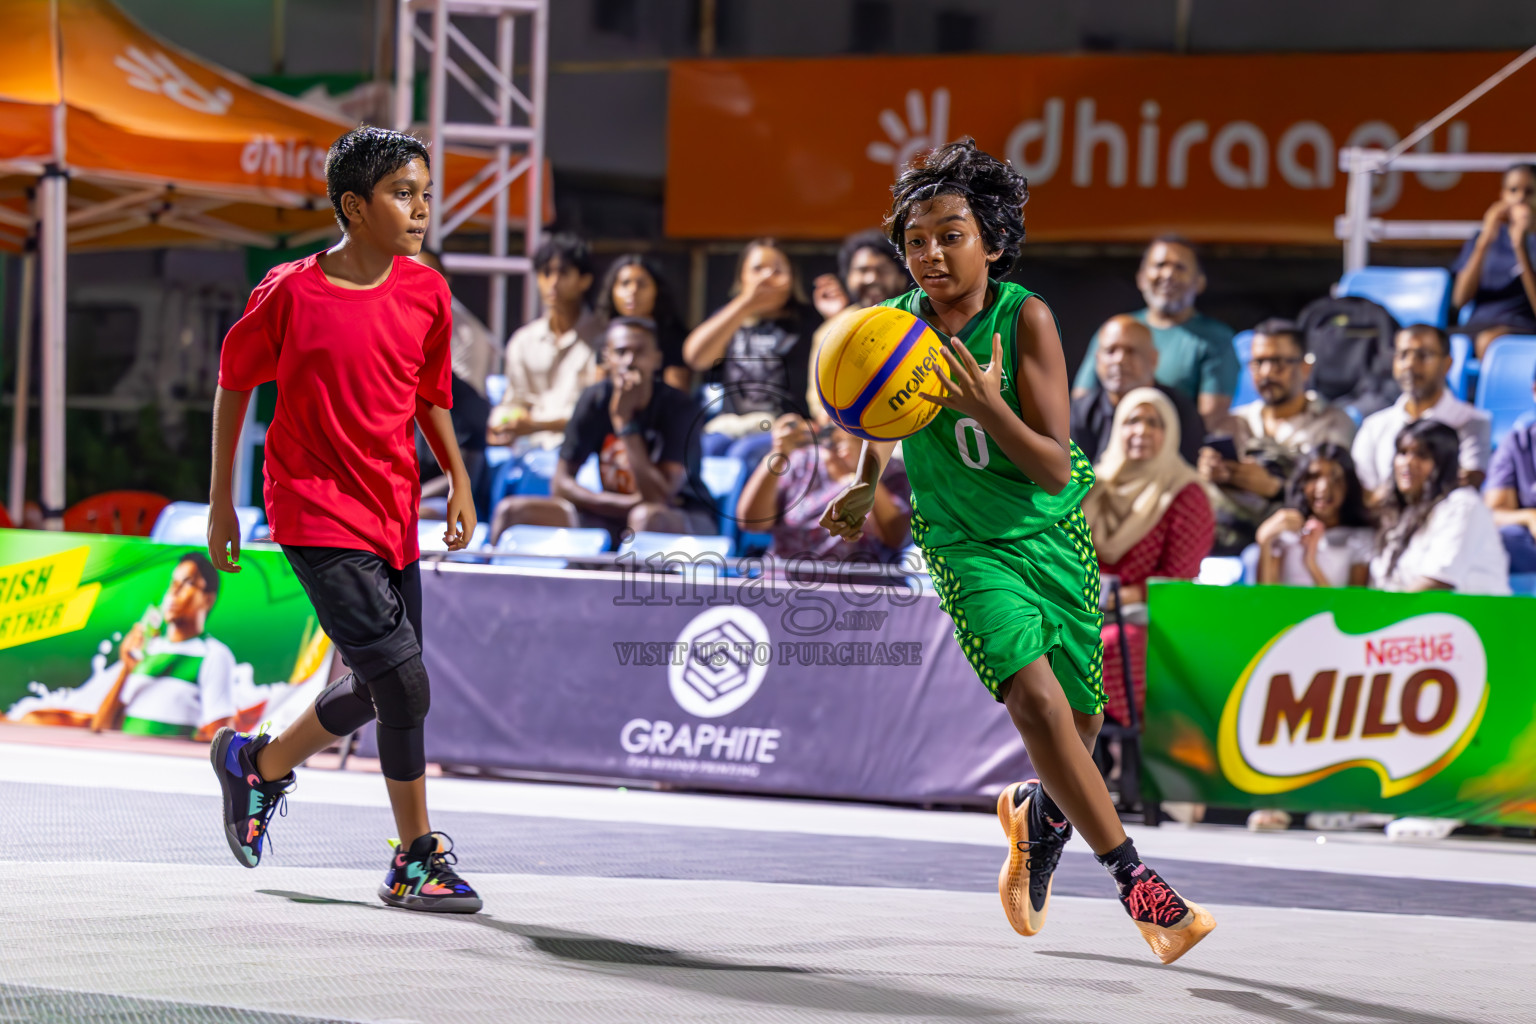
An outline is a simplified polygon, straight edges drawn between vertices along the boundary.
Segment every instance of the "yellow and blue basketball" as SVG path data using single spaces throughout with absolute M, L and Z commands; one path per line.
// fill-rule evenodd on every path
M 861 439 L 893 442 L 910 436 L 927 425 L 940 407 L 918 396 L 922 394 L 943 395 L 948 370 L 940 353 L 943 343 L 938 334 L 911 313 L 891 307 L 877 306 L 841 314 L 830 324 L 816 358 L 815 383 L 820 399 L 834 423 Z

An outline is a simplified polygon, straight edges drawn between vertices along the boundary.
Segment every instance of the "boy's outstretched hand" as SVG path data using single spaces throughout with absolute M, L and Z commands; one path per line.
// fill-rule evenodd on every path
M 214 503 L 210 508 L 207 535 L 210 560 L 219 571 L 235 573 L 240 571 L 239 558 L 241 530 L 237 514 L 232 502 Z
M 477 524 L 471 486 L 467 478 L 462 481 L 454 481 L 450 488 L 447 506 L 447 521 L 444 538 L 449 551 L 458 551 L 464 549 L 469 543 Z

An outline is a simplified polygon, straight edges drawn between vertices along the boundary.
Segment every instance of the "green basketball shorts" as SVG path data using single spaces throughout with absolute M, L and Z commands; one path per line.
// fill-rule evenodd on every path
M 922 549 L 942 607 L 953 620 L 955 637 L 980 680 L 998 700 L 1000 687 L 1017 671 L 1045 655 L 1072 708 L 1084 714 L 1098 714 L 1104 706 L 1099 567 L 1086 520 L 1080 508 L 1050 528 L 1022 540 L 998 543 L 962 542 L 931 548 L 923 544 L 928 525 L 916 514 L 912 523 L 914 539 Z

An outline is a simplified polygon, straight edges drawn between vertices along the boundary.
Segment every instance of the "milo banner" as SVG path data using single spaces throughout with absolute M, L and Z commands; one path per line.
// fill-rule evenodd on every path
M 328 639 L 318 629 L 309 603 L 279 550 L 246 549 L 239 574 L 216 573 L 202 549 L 157 544 L 138 538 L 0 529 L 0 721 L 38 726 L 205 738 L 224 723 L 246 728 L 297 713 L 329 677 L 332 659 Z
M 1536 825 L 1536 632 L 1530 628 L 1536 603 L 1527 598 L 1460 596 L 1452 593 L 1390 594 L 1366 590 L 1263 587 L 1223 588 L 1168 582 L 1151 586 L 1146 724 L 1143 748 L 1151 783 L 1163 798 L 1234 807 L 1363 811 L 1460 819 L 1471 823 Z

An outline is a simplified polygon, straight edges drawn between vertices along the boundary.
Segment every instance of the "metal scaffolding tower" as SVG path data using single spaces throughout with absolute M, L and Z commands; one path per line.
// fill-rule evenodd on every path
M 540 241 L 545 181 L 545 111 L 547 68 L 548 0 L 399 0 L 396 28 L 395 128 L 403 131 L 412 128 L 418 47 L 428 59 L 426 137 L 439 167 L 447 147 L 479 148 L 491 158 L 471 179 L 437 201 L 428 232 L 428 246 L 441 252 L 446 271 L 485 275 L 490 278 L 489 329 L 499 342 L 507 338 L 507 275 L 523 275 L 523 318 L 530 319 L 538 312 L 538 298 L 533 279 L 532 256 Z M 490 203 L 488 252 L 444 252 L 443 241 L 470 222 Z M 523 256 L 508 253 L 512 226 L 508 201 L 513 186 L 520 181 L 526 191 Z M 493 22 L 494 60 L 471 37 L 486 38 L 486 20 Z M 450 116 L 482 111 L 484 116 L 476 120 L 449 120 Z

